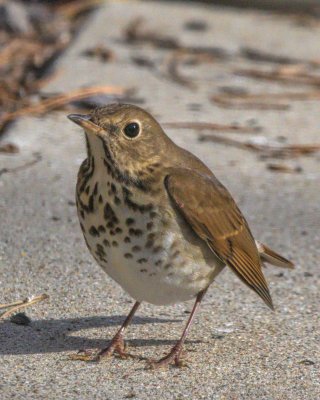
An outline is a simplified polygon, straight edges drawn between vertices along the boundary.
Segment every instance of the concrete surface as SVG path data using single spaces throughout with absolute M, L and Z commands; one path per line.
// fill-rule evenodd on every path
M 0 177 L 0 261 L 1 303 L 45 292 L 50 295 L 50 300 L 26 310 L 32 321 L 29 326 L 20 326 L 7 321 L 0 323 L 0 399 L 7 399 L 247 399 L 302 399 L 315 400 L 320 398 L 319 365 L 319 300 L 320 154 L 286 162 L 303 167 L 301 174 L 282 174 L 269 171 L 264 160 L 259 160 L 256 154 L 218 144 L 198 142 L 196 131 L 166 129 L 172 138 L 201 157 L 232 192 L 246 215 L 255 236 L 294 260 L 297 269 L 289 271 L 268 267 L 265 271 L 276 308 L 276 313 L 270 312 L 258 297 L 248 289 L 228 270 L 211 287 L 188 339 L 186 347 L 189 368 L 146 372 L 144 361 L 115 359 L 98 364 L 69 361 L 68 356 L 79 349 L 101 347 L 111 338 L 133 302 L 95 263 L 86 249 L 78 224 L 74 202 L 74 188 L 78 166 L 86 154 L 81 130 L 67 120 L 64 112 L 54 112 L 42 118 L 24 118 L 14 125 L 3 140 L 13 142 L 21 148 L 18 155 L 0 155 L 1 168 L 14 168 L 32 160 L 36 151 L 41 155 L 41 161 L 20 171 L 3 173 Z M 147 28 L 177 36 L 184 44 L 222 47 L 231 52 L 247 46 L 300 58 L 319 59 L 319 26 L 299 26 L 290 18 L 273 16 L 265 13 L 224 10 L 197 5 L 120 2 L 103 6 L 92 15 L 71 47 L 57 63 L 58 75 L 43 91 L 50 93 L 64 91 L 91 84 L 111 84 L 137 88 L 136 96 L 145 99 L 145 106 L 163 122 L 182 121 L 203 121 L 245 124 L 253 120 L 262 128 L 260 135 L 270 142 L 282 136 L 290 143 L 319 143 L 319 101 L 295 102 L 288 111 L 265 111 L 222 109 L 209 102 L 208 97 L 223 86 L 234 86 L 263 91 L 296 90 L 290 87 L 238 77 L 232 74 L 233 67 L 252 65 L 243 59 L 183 67 L 181 73 L 195 79 L 199 88 L 192 90 L 169 80 L 162 74 L 132 64 L 130 57 L 140 55 L 161 63 L 169 52 L 146 45 L 129 46 L 122 41 L 123 28 L 136 16 L 145 16 Z M 147 357 L 160 358 L 179 336 L 192 304 L 186 303 L 170 307 L 143 305 L 127 334 L 128 343 L 133 353 Z M 116 59 L 108 64 L 84 57 L 81 52 L 99 43 L 114 50 Z M 185 23 L 194 19 L 208 22 L 208 30 L 201 33 L 184 29 Z

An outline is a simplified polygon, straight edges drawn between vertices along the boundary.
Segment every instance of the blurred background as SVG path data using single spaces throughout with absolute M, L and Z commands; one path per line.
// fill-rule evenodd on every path
M 319 116 L 320 80 L 320 0 L 143 1 L 63 0 L 39 1 L 1 0 L 0 6 L 0 347 L 1 399 L 21 398 L 182 399 L 320 399 L 319 365 L 320 159 Z M 67 356 L 82 348 L 101 347 L 112 336 L 133 302 L 94 262 L 86 249 L 77 219 L 74 197 L 77 169 L 86 155 L 83 133 L 65 117 L 71 112 L 84 113 L 111 102 L 129 102 L 145 108 L 157 118 L 172 139 L 201 158 L 231 192 L 247 219 L 255 236 L 296 263 L 295 271 L 267 267 L 265 272 L 277 310 L 272 314 L 229 270 L 212 285 L 187 343 L 189 368 L 150 374 L 138 360 L 117 360 L 97 365 L 71 362 Z M 158 359 L 178 338 L 191 304 L 185 303 L 169 307 L 143 306 L 128 333 L 128 343 L 134 353 Z M 42 294 L 43 301 L 24 309 L 30 296 Z

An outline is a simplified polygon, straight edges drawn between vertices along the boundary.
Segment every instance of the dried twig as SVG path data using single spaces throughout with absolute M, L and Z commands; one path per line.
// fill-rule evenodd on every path
M 77 17 L 78 15 L 91 10 L 103 2 L 103 0 L 76 0 L 76 1 L 68 3 L 68 2 L 63 3 L 56 6 L 55 9 L 58 12 L 62 14 L 66 17 L 71 19 Z
M 256 79 L 278 82 L 294 84 L 301 84 L 315 86 L 317 87 L 320 86 L 320 76 L 318 75 L 312 74 L 306 70 L 305 66 L 297 65 L 299 66 L 294 65 L 294 66 L 278 68 L 270 71 L 255 69 L 238 69 L 233 72 L 237 75 L 244 76 Z
M 196 84 L 188 77 L 183 76 L 179 70 L 180 64 L 196 64 L 212 62 L 216 61 L 217 56 L 218 52 L 213 49 L 208 48 L 204 48 L 188 47 L 181 46 L 179 50 L 175 50 L 170 53 L 168 57 L 164 59 L 163 66 L 165 71 L 164 75 L 168 77 L 173 81 L 183 86 L 188 87 L 192 89 L 196 87 Z
M 223 108 L 251 109 L 260 110 L 273 110 L 284 111 L 289 109 L 290 105 L 286 104 L 269 102 L 249 101 L 244 101 L 246 100 L 239 101 L 239 99 L 231 99 L 230 97 L 221 95 L 216 95 L 211 97 L 211 99 L 214 103 Z
M 195 88 L 195 84 L 191 80 L 186 77 L 182 76 L 182 75 L 179 70 L 179 63 L 181 59 L 181 53 L 179 52 L 174 52 L 170 54 L 170 55 L 165 61 L 164 63 L 166 67 L 166 70 L 165 75 L 171 79 L 173 81 L 183 86 L 185 86 L 191 88 Z
M 142 31 L 141 28 L 144 22 L 144 18 L 139 17 L 134 19 L 129 23 L 124 32 L 124 37 L 127 43 L 134 44 L 144 43 L 148 43 L 153 45 L 159 48 L 166 49 L 176 49 L 180 48 L 180 44 L 176 39 L 169 36 L 159 35 L 158 33 L 150 31 Z
M 299 166 L 294 167 L 283 164 L 269 163 L 267 165 L 267 169 L 274 172 L 293 173 L 300 173 L 302 172 L 302 168 Z
M 210 56 L 213 59 L 225 60 L 231 57 L 229 53 L 220 47 L 186 46 L 180 43 L 178 39 L 174 37 L 161 34 L 159 32 L 148 30 L 143 28 L 144 18 L 138 17 L 130 22 L 124 32 L 124 36 L 127 43 L 132 44 L 149 44 L 161 49 L 181 51 L 185 54 L 204 55 Z
M 180 63 L 187 61 L 190 63 L 213 62 L 219 60 L 225 60 L 230 58 L 230 54 L 221 48 L 215 47 L 208 47 L 188 46 L 182 45 L 177 38 L 170 36 L 162 35 L 154 31 L 143 29 L 143 18 L 139 17 L 130 22 L 124 33 L 125 41 L 129 44 L 148 44 L 163 50 L 171 50 L 172 52 L 163 61 L 161 68 L 163 70 L 162 74 L 173 81 L 185 87 L 194 88 L 195 85 L 190 78 L 185 77 L 180 73 L 179 68 Z M 146 66 L 151 67 L 150 62 Z
M 1 314 L 0 315 L 0 320 L 4 320 L 5 319 L 14 313 L 39 302 L 47 299 L 50 297 L 46 294 L 40 294 L 42 295 L 34 296 L 30 297 L 23 300 L 5 304 L 0 304 L 0 309 L 9 309 Z
M 222 124 L 202 122 L 170 122 L 162 124 L 167 128 L 187 129 L 192 129 L 198 131 L 208 130 L 215 131 L 223 132 L 240 133 L 256 133 L 261 131 L 261 127 L 257 126 L 241 126 L 234 124 Z
M 320 91 L 313 91 L 311 92 L 295 92 L 273 93 L 261 93 L 255 94 L 236 92 L 238 93 L 228 93 L 218 94 L 211 97 L 212 101 L 222 107 L 227 108 L 249 109 L 278 110 L 287 110 L 291 105 L 283 101 L 301 101 L 320 100 Z
M 162 70 L 164 66 L 164 75 L 173 81 L 185 87 L 194 88 L 195 86 L 194 82 L 189 78 L 182 76 L 179 70 L 179 64 L 185 61 L 192 62 L 193 64 L 206 62 L 223 61 L 230 58 L 230 54 L 225 51 L 224 49 L 216 47 L 210 47 L 188 46 L 181 44 L 177 38 L 161 34 L 160 33 L 143 28 L 144 19 L 140 17 L 131 21 L 125 30 L 124 35 L 126 43 L 131 44 L 148 44 L 163 50 L 172 50 L 171 54 L 165 58 L 162 67 Z M 148 62 L 148 67 L 151 67 Z
M 320 144 L 307 144 L 279 145 L 279 146 L 264 144 L 257 144 L 250 141 L 241 141 L 225 137 L 225 136 L 214 135 L 200 135 L 199 138 L 200 141 L 210 141 L 227 145 L 231 146 L 260 153 L 265 157 L 284 158 L 290 158 L 314 154 L 315 153 L 320 151 Z
M 26 115 L 41 115 L 75 101 L 85 99 L 85 98 L 99 94 L 111 94 L 115 96 L 119 96 L 128 93 L 128 90 L 115 86 L 93 86 L 95 87 L 84 88 L 73 91 L 65 94 L 57 95 L 53 97 L 40 101 L 39 103 L 22 108 L 10 113 L 3 113 L 0 117 L 0 131 L 1 127 L 10 122 L 21 116 Z
M 287 56 L 278 55 L 256 49 L 246 47 L 240 48 L 240 55 L 245 58 L 252 61 L 268 63 L 283 65 L 288 65 L 292 64 L 299 65 L 307 65 L 313 67 L 320 67 L 320 60 L 307 60 L 299 59 Z
M 0 169 L 0 176 L 5 173 L 9 173 L 16 172 L 23 170 L 32 166 L 39 162 L 42 158 L 40 154 L 39 153 L 35 153 L 34 155 L 34 159 L 23 164 L 19 166 L 11 168 L 4 168 Z

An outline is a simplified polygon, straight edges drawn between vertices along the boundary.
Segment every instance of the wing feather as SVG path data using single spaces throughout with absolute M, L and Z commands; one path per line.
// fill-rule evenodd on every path
M 170 198 L 199 237 L 205 241 L 213 252 L 235 272 L 237 276 L 260 296 L 269 307 L 273 309 L 272 301 L 266 281 L 262 272 L 260 257 L 255 241 L 244 217 L 226 188 L 213 176 L 203 175 L 188 169 L 178 168 L 171 171 L 165 180 L 165 185 Z

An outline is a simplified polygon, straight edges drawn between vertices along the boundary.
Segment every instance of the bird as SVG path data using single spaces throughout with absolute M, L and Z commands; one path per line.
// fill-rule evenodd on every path
M 87 247 L 96 261 L 108 275 L 122 287 L 135 301 L 131 310 L 121 327 L 106 347 L 95 351 L 80 351 L 71 358 L 86 361 L 100 361 L 112 355 L 117 355 L 124 358 L 128 357 L 124 340 L 124 334 L 141 303 L 146 302 L 155 305 L 170 305 L 194 299 L 194 306 L 181 336 L 169 353 L 158 360 L 149 360 L 149 367 L 154 368 L 183 365 L 182 349 L 188 332 L 201 302 L 208 288 L 225 267 L 229 267 L 239 279 L 257 294 L 270 309 L 274 309 L 268 285 L 261 269 L 265 262 L 284 268 L 293 268 L 293 263 L 255 239 L 244 216 L 229 192 L 202 161 L 190 152 L 180 147 L 169 138 L 154 117 L 142 108 L 130 104 L 113 103 L 94 109 L 88 114 L 71 114 L 67 117 L 85 130 L 87 157 L 80 166 L 76 187 L 76 205 L 81 228 Z

